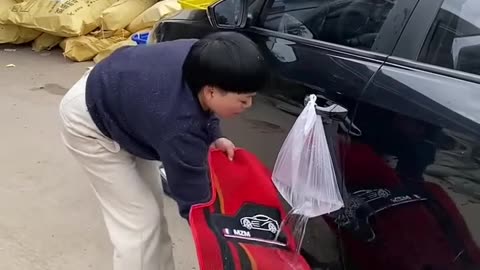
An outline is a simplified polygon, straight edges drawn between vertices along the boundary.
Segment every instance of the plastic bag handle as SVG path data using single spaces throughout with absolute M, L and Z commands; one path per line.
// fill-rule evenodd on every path
M 362 132 L 351 120 L 348 116 L 348 110 L 342 106 L 332 102 L 328 99 L 321 95 L 312 94 L 305 97 L 304 105 L 307 106 L 310 102 L 315 101 L 315 111 L 317 115 L 321 116 L 324 123 L 330 123 L 333 121 L 339 122 L 339 126 L 347 133 L 353 136 L 361 136 Z M 324 101 L 332 104 L 328 106 L 322 107 L 316 104 L 316 99 L 320 99 Z
M 314 112 L 315 112 L 315 109 L 317 97 L 315 95 L 311 95 L 307 98 L 309 98 L 309 100 L 306 106 L 307 111 L 308 110 L 311 110 L 309 114 L 307 116 L 306 122 L 304 128 L 304 134 L 307 135 L 313 127 L 315 123 L 316 119 Z

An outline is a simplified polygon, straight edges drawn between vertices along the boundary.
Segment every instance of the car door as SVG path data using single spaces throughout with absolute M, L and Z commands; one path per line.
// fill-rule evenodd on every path
M 264 3 L 263 10 L 255 24 L 242 31 L 255 41 L 264 52 L 271 66 L 273 78 L 266 90 L 257 100 L 254 108 L 239 120 L 224 124 L 224 131 L 241 145 L 254 150 L 269 167 L 273 167 L 276 156 L 286 134 L 303 107 L 305 97 L 310 94 L 318 94 L 324 102 L 328 100 L 351 109 L 355 107 L 356 101 L 372 76 L 379 68 L 392 50 L 406 21 L 417 0 L 400 1 L 394 4 L 390 1 L 378 0 L 303 0 L 299 1 L 283 0 L 269 0 Z M 337 26 L 354 19 L 357 19 L 356 25 L 349 28 Z M 372 22 L 366 27 L 356 27 L 365 22 Z M 279 138 L 272 139 L 272 134 L 280 134 Z M 358 12 L 368 12 L 357 17 Z M 383 6 L 376 3 L 382 2 Z
M 352 152 L 346 173 L 346 185 L 351 193 L 361 189 L 382 189 L 392 193 L 401 190 L 403 196 L 391 197 L 396 203 L 383 203 L 383 210 L 371 214 L 367 228 L 376 234 L 372 239 L 353 238 L 349 236 L 355 229 L 343 228 L 342 242 L 346 251 L 345 256 L 351 263 L 351 269 L 403 269 L 480 269 L 480 220 L 478 216 L 480 209 L 480 23 L 480 2 L 473 0 L 421 0 L 412 15 L 392 55 L 375 75 L 360 98 L 355 123 L 363 134 L 352 142 Z M 420 200 L 412 199 L 417 194 Z
M 303 108 L 304 100 L 307 95 L 314 94 L 319 96 L 319 106 L 334 103 L 349 110 L 349 118 L 353 118 L 358 99 L 368 83 L 390 54 L 417 1 L 415 0 L 394 2 L 390 1 L 358 0 L 269 0 L 264 3 L 262 11 L 254 20 L 254 24 L 243 31 L 259 45 L 271 65 L 273 77 L 265 92 L 258 96 L 253 107 L 238 119 L 222 122 L 222 128 L 226 136 L 234 140 L 238 146 L 243 147 L 253 152 L 272 169 L 280 148 L 295 120 Z M 336 236 L 321 218 L 310 223 L 305 242 L 305 247 L 316 260 L 331 265 L 340 266 L 341 257 L 338 251 Z M 354 128 L 347 125 L 341 132 L 342 138 L 356 133 Z

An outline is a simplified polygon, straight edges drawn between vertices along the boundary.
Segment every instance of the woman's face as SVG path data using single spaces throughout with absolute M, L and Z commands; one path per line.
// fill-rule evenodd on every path
M 204 104 L 213 112 L 220 118 L 231 118 L 236 116 L 240 114 L 252 106 L 253 98 L 256 94 L 256 93 L 239 94 L 225 91 L 218 88 L 209 87 L 203 92 L 204 98 Z

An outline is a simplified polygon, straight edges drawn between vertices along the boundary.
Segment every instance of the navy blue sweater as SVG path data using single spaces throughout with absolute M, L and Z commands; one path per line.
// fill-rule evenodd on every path
M 197 97 L 193 94 L 182 78 L 182 67 L 184 60 L 195 40 L 180 40 L 147 46 L 129 47 L 120 49 L 94 67 L 88 78 L 86 89 L 86 103 L 91 116 L 101 132 L 118 143 L 124 150 L 143 159 L 163 161 L 171 191 L 178 204 L 182 216 L 187 217 L 191 204 L 208 201 L 210 193 L 207 158 L 209 145 L 220 136 L 218 119 L 202 109 Z

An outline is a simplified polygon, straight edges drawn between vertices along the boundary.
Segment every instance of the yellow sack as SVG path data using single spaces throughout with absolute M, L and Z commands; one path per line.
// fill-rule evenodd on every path
M 32 49 L 36 52 L 40 52 L 44 50 L 50 50 L 59 44 L 64 38 L 62 37 L 52 35 L 47 33 L 42 33 L 39 37 L 35 39 L 32 45 Z
M 101 18 L 101 25 L 102 29 L 107 30 L 117 30 L 125 28 L 129 23 L 144 11 L 151 6 L 157 2 L 156 0 L 120 0 L 112 5 L 112 6 L 103 11 Z
M 42 33 L 35 30 L 17 26 L 15 25 L 1 25 L 0 23 L 0 44 L 6 43 L 17 44 L 21 44 L 30 42 L 39 36 Z
M 120 48 L 128 46 L 136 46 L 137 44 L 133 40 L 129 39 L 122 41 L 114 44 L 109 47 L 106 49 L 101 51 L 95 56 L 94 61 L 96 63 L 97 63 L 103 60 L 109 56 L 115 51 Z
M 127 30 L 133 33 L 143 29 L 152 27 L 155 23 L 165 16 L 173 12 L 181 10 L 181 7 L 177 0 L 164 0 L 159 2 L 148 9 L 141 14 L 137 17 L 127 26 Z
M 74 61 L 88 61 L 93 59 L 97 54 L 111 46 L 117 43 L 125 40 L 129 38 L 130 34 L 128 31 L 122 29 L 118 31 L 112 32 L 103 32 L 105 31 L 94 32 L 88 35 L 84 36 L 68 38 L 61 42 L 60 45 L 64 50 L 64 56 Z
M 137 34 L 143 33 L 147 33 L 151 32 L 151 31 L 150 27 L 146 29 L 142 30 L 135 33 L 130 36 L 127 40 L 114 44 L 106 49 L 102 51 L 94 58 L 94 62 L 97 63 L 103 60 L 109 56 L 115 51 L 120 48 L 128 46 L 137 46 L 136 42 L 132 40 L 132 37 Z
M 10 9 L 12 7 L 16 4 L 16 0 L 0 0 L 0 44 L 5 43 L 9 43 L 18 44 L 27 43 L 33 40 L 38 37 L 41 33 L 37 31 L 30 29 L 7 23 L 6 24 L 7 20 Z
M 10 8 L 14 6 L 14 5 L 18 3 L 14 0 L 0 0 L 0 24 L 11 24 L 8 20 L 8 15 L 10 11 Z
M 60 1 L 56 0 L 27 0 L 27 1 L 17 4 L 10 8 L 8 16 L 8 21 L 13 24 L 35 29 L 44 32 L 59 36 L 68 37 L 80 36 L 88 33 L 97 28 L 100 24 L 100 17 L 102 12 L 116 2 L 116 0 L 64 0 Z

